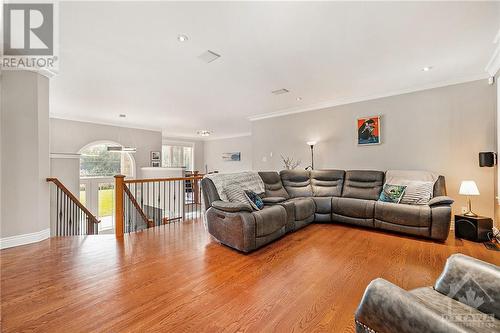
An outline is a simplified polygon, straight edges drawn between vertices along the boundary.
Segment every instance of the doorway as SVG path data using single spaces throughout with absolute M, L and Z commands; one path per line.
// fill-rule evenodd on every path
M 135 172 L 135 162 L 131 153 L 127 152 L 116 152 L 106 150 L 109 145 L 116 146 L 117 144 L 113 142 L 98 142 L 86 146 L 80 150 L 80 200 L 91 212 L 95 213 L 100 221 L 99 226 L 99 234 L 113 233 L 115 228 L 115 206 L 114 175 L 121 174 L 129 178 L 134 178 Z

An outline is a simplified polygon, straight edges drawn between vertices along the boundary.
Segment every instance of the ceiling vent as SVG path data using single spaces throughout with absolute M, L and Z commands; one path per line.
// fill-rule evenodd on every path
M 272 91 L 272 94 L 277 95 L 279 95 L 284 94 L 290 92 L 288 91 L 290 90 L 286 89 L 282 88 L 284 89 L 280 89 L 278 90 Z
M 210 50 L 205 51 L 207 52 L 202 53 L 198 58 L 207 63 L 210 63 L 216 60 L 222 56 Z

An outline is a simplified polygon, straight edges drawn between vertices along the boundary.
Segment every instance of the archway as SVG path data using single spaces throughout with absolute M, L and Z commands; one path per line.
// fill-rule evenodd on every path
M 80 149 L 80 201 L 93 212 L 96 213 L 98 218 L 101 222 L 99 225 L 99 233 L 113 233 L 115 223 L 114 212 L 114 176 L 121 173 L 129 178 L 134 178 L 135 174 L 135 161 L 133 155 L 128 152 L 112 152 L 107 150 L 108 145 L 115 146 L 119 143 L 108 141 L 98 141 L 89 144 Z

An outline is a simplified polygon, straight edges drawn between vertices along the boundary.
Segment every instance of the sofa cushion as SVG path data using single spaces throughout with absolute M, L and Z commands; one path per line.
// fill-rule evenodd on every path
M 224 193 L 226 196 L 229 202 L 243 204 L 241 205 L 246 205 L 252 208 L 250 201 L 245 192 L 239 185 L 227 185 L 224 189 Z
M 337 197 L 341 196 L 342 192 L 342 188 L 344 180 L 345 171 L 341 170 L 313 170 L 310 175 L 313 194 L 316 197 L 337 196 Z
M 375 203 L 375 219 L 393 224 L 416 227 L 429 227 L 431 222 L 431 210 L 429 206 L 416 205 L 412 205 L 389 203 L 379 201 Z
M 287 214 L 286 213 L 285 208 L 279 205 L 275 205 L 273 206 L 266 206 L 261 210 L 253 212 L 252 214 L 255 218 L 256 232 L 256 236 L 259 237 L 269 235 L 285 227 Z
M 350 171 L 346 171 L 344 185 L 342 195 L 344 197 L 361 199 L 372 200 L 378 200 L 383 185 L 384 177 L 384 172 L 380 171 L 356 170 L 352 170 Z
M 289 202 L 293 202 L 294 206 L 295 218 L 296 222 L 298 220 L 302 220 L 307 219 L 314 215 L 315 211 L 315 204 L 312 198 L 295 198 L 287 201 Z
M 264 183 L 265 189 L 265 197 L 282 197 L 288 200 L 289 196 L 283 185 L 280 176 L 277 172 L 271 171 L 267 172 L 258 172 L 259 175 L 262 179 Z
M 374 215 L 374 210 L 375 202 L 371 200 L 358 199 L 354 198 L 334 197 L 332 199 L 332 213 L 339 215 L 355 218 L 368 219 L 373 219 Z
M 280 175 L 283 185 L 288 193 L 292 198 L 299 197 L 311 197 L 313 194 L 311 184 L 309 171 L 303 170 L 284 170 L 280 172 Z

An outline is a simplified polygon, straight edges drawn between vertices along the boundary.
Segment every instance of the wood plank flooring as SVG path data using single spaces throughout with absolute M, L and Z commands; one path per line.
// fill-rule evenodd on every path
M 30 245 L 0 251 L 1 267 L 1 298 L 2 332 L 276 332 L 354 332 L 353 314 L 367 284 L 376 277 L 382 277 L 406 289 L 434 284 L 449 254 L 460 252 L 500 265 L 500 252 L 487 251 L 483 245 L 451 238 L 444 244 L 388 233 L 334 224 L 315 224 L 285 237 L 262 249 L 248 255 L 241 254 L 217 243 L 207 234 L 201 220 L 168 225 L 129 235 L 118 241 L 113 235 L 57 238 Z

